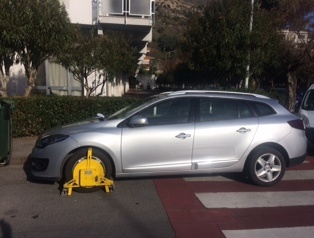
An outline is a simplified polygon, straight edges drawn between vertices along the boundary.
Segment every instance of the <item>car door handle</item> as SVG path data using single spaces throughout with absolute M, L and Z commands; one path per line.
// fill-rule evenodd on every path
M 177 135 L 174 137 L 181 139 L 182 140 L 188 138 L 186 137 L 191 137 L 191 135 L 189 134 L 181 133 Z
M 251 131 L 251 129 L 247 129 L 247 128 L 242 127 L 235 132 L 238 132 L 242 134 L 246 133 Z

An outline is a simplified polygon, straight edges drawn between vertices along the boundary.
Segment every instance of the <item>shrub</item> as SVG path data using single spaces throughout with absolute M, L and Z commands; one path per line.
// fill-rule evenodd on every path
M 14 102 L 14 107 L 12 111 L 12 123 L 13 137 L 36 136 L 53 127 L 82 120 L 88 118 L 95 117 L 97 113 L 101 113 L 105 115 L 109 115 L 118 110 L 140 99 L 138 99 L 131 97 L 92 97 L 88 98 L 78 97 L 66 97 L 52 96 L 40 97 L 17 97 L 11 98 Z

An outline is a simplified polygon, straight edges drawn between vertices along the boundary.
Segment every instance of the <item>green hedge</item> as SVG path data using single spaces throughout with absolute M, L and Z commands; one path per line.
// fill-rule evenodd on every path
M 88 118 L 95 117 L 97 113 L 101 113 L 105 115 L 110 115 L 114 112 L 130 104 L 139 100 L 137 97 L 126 96 L 124 97 L 92 97 L 88 98 L 63 96 L 37 96 L 33 97 L 27 97 L 1 98 L 4 99 L 9 99 L 14 101 L 14 107 L 12 111 L 13 135 L 14 138 L 18 137 L 37 136 L 43 132 L 53 127 L 82 120 Z M 273 97 L 275 95 L 267 95 Z M 263 94 L 267 94 L 264 91 Z
M 131 97 L 92 97 L 88 98 L 76 97 L 65 97 L 51 96 L 39 97 L 20 97 L 8 98 L 14 101 L 14 106 L 12 112 L 12 123 L 13 137 L 37 136 L 43 132 L 53 127 L 81 120 L 88 118 L 95 117 L 97 113 L 101 113 L 105 115 L 109 115 L 118 110 L 140 99 L 138 99 Z

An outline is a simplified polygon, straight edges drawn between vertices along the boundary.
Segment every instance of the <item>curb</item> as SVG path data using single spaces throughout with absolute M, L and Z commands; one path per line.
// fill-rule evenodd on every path
M 18 165 L 23 164 L 27 161 L 27 159 L 31 153 L 34 146 L 36 142 L 37 138 L 38 137 L 23 137 L 21 138 L 13 138 L 12 141 L 12 154 L 10 160 L 10 164 Z

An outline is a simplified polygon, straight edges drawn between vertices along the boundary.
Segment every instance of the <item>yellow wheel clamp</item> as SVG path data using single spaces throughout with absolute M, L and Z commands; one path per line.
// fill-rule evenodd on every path
M 114 191 L 114 184 L 112 180 L 105 178 L 105 170 L 99 161 L 92 159 L 92 148 L 88 148 L 87 158 L 81 161 L 75 165 L 73 172 L 73 179 L 70 181 L 65 183 L 61 194 L 62 196 L 67 195 L 72 195 L 72 189 L 79 187 L 89 188 L 97 186 L 104 186 L 106 193 Z

